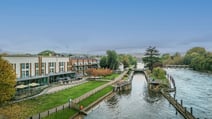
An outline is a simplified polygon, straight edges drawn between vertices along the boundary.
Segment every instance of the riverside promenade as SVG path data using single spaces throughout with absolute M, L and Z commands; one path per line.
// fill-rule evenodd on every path
M 111 81 L 105 84 L 90 91 L 79 97 L 72 100 L 71 101 L 57 107 L 47 110 L 44 112 L 39 113 L 28 118 L 29 119 L 40 119 L 44 117 L 49 116 L 49 115 L 64 109 L 66 108 L 70 108 L 71 104 L 71 103 L 76 104 L 90 96 L 103 89 L 108 86 L 113 84 L 118 81 L 121 80 L 128 71 L 124 71 L 123 73 L 118 76 L 118 77 Z

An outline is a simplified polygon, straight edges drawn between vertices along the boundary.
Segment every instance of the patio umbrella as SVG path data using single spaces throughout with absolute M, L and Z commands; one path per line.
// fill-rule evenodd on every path
M 28 85 L 32 87 L 40 85 L 39 83 L 31 83 Z
M 22 89 L 28 86 L 22 84 L 15 87 L 18 89 Z

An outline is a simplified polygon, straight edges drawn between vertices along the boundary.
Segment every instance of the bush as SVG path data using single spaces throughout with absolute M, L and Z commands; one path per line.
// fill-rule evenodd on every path
M 156 67 L 158 68 L 154 68 L 152 74 L 154 78 L 159 79 L 166 79 L 165 75 L 166 77 L 166 73 L 162 68 Z
M 93 76 L 106 76 L 112 74 L 112 70 L 108 69 L 98 69 L 90 68 L 92 69 L 88 69 L 86 72 L 88 75 Z

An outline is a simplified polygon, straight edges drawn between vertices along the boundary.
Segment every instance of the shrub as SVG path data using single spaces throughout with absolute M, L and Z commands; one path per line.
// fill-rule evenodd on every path
M 98 69 L 90 68 L 92 69 L 88 69 L 86 72 L 88 75 L 93 76 L 104 76 L 112 74 L 112 70 L 108 69 Z

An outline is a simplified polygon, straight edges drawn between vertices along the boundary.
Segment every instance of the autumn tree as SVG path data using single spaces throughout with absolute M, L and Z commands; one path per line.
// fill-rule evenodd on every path
M 0 76 L 0 104 L 1 104 L 9 100 L 13 97 L 15 93 L 16 75 L 11 65 L 12 64 L 10 64 L 5 60 L 0 57 L 0 73 L 1 71 Z
M 151 47 L 151 46 L 147 48 L 145 55 L 143 58 L 143 62 L 145 63 L 147 67 L 150 67 L 148 68 L 152 71 L 151 72 L 153 71 L 153 67 L 155 63 L 156 64 L 160 61 L 159 54 L 160 56 L 158 49 L 157 51 L 156 47 Z

